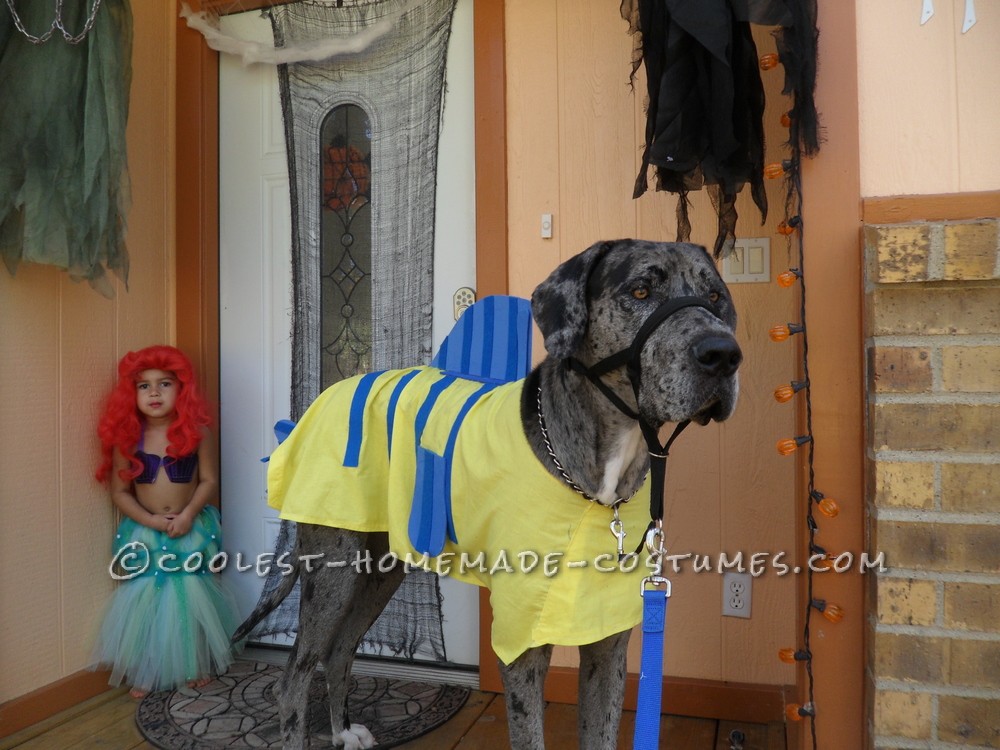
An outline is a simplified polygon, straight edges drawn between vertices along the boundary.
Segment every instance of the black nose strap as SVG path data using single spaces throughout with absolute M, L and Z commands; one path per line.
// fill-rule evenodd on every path
M 586 377 L 609 399 L 613 405 L 630 418 L 641 422 L 638 414 L 601 380 L 600 376 L 625 365 L 637 400 L 641 378 L 641 352 L 647 340 L 658 327 L 669 317 L 680 310 L 690 307 L 701 307 L 717 318 L 719 313 L 703 298 L 692 296 L 683 296 L 670 299 L 661 304 L 643 323 L 629 347 L 613 354 L 588 367 L 574 358 L 568 358 L 564 360 L 569 368 Z
M 670 299 L 661 304 L 643 323 L 629 348 L 620 351 L 605 358 L 588 368 L 595 375 L 603 375 L 623 365 L 627 365 L 636 372 L 640 370 L 640 360 L 641 352 L 647 340 L 658 327 L 669 317 L 682 309 L 690 307 L 700 307 L 711 313 L 714 317 L 718 317 L 718 313 L 710 304 L 700 297 L 684 296 Z

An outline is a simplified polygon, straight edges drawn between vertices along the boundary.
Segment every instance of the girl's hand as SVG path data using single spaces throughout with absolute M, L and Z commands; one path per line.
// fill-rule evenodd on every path
M 177 538 L 185 535 L 191 530 L 193 523 L 193 519 L 183 512 L 173 517 L 172 517 L 166 530 L 167 533 L 170 538 Z
M 152 522 L 146 525 L 155 530 L 165 533 L 169 533 L 169 526 L 173 519 L 173 516 L 158 514 L 152 514 L 151 516 Z

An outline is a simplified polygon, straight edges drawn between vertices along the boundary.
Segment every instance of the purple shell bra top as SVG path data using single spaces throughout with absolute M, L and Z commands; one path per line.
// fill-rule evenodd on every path
M 175 483 L 188 483 L 192 481 L 195 469 L 198 463 L 197 452 L 177 458 L 170 456 L 162 456 L 146 453 L 143 449 L 144 433 L 135 452 L 136 457 L 142 464 L 142 471 L 134 480 L 134 482 L 144 484 L 154 483 L 162 465 L 170 482 Z

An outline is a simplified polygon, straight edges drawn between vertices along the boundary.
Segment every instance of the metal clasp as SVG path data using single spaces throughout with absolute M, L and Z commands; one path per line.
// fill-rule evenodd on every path
M 650 555 L 661 559 L 665 552 L 664 540 L 665 541 L 662 525 L 662 520 L 657 520 L 650 529 L 646 532 L 645 544 Z
M 664 542 L 665 538 L 663 530 L 662 519 L 656 519 L 646 533 L 645 544 L 652 560 L 651 575 L 643 579 L 641 586 L 641 592 L 645 591 L 648 585 L 659 586 L 664 585 L 668 599 L 671 594 L 671 586 L 670 581 L 661 575 L 663 567 L 663 559 L 666 553 Z
M 667 579 L 658 575 L 652 575 L 643 579 L 640 586 L 640 594 L 644 593 L 648 586 L 656 587 L 663 586 L 665 589 L 665 594 L 667 598 L 671 598 L 672 589 L 671 582 Z
M 627 535 L 624 524 L 619 515 L 618 504 L 616 503 L 613 507 L 614 520 L 610 523 L 610 531 L 615 537 L 617 541 L 617 550 L 618 560 L 621 561 L 624 557 L 624 540 Z

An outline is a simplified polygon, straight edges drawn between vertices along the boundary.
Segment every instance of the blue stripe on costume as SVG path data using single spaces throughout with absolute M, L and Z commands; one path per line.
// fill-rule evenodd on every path
M 455 449 L 460 428 L 466 416 L 478 400 L 484 395 L 495 388 L 496 384 L 486 383 L 466 400 L 458 414 L 453 425 L 445 448 L 446 476 L 446 482 L 444 488 L 446 527 L 448 537 L 454 544 L 458 542 L 453 519 L 451 498 L 452 498 L 451 468 L 453 465 Z M 440 548 L 436 554 L 440 554 Z
M 437 544 L 436 540 L 440 538 L 443 547 L 445 515 L 440 513 L 443 496 L 443 480 L 446 470 L 444 458 L 421 446 L 420 439 L 435 403 L 443 391 L 458 378 L 453 375 L 444 375 L 432 385 L 425 400 L 418 411 L 414 424 L 417 465 L 412 508 L 409 520 L 408 533 L 415 549 L 419 552 L 426 552 Z
M 368 396 L 376 380 L 384 371 L 365 374 L 361 379 L 354 393 L 350 411 L 349 434 L 343 465 L 347 467 L 358 467 L 359 463 L 363 434 L 365 407 Z
M 394 388 L 389 400 L 386 417 L 386 423 L 388 443 L 388 451 L 391 456 L 392 438 L 396 408 L 403 391 L 409 382 L 421 372 L 415 369 L 401 378 Z

